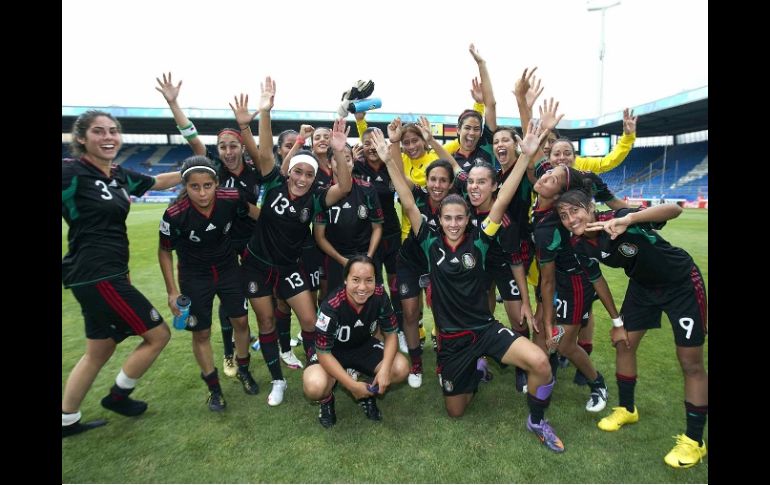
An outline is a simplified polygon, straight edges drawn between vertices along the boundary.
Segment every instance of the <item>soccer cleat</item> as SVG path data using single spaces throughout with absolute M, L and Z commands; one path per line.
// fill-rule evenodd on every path
M 272 380 L 272 389 L 268 396 L 267 401 L 270 406 L 278 406 L 283 402 L 284 396 L 285 391 L 287 387 L 287 382 L 284 378 L 280 380 Z
M 320 402 L 318 419 L 321 425 L 325 428 L 329 428 L 335 425 L 337 420 L 336 416 L 335 407 L 335 399 L 333 394 L 331 398 L 327 403 Z
M 221 391 L 210 391 L 207 401 L 208 406 L 211 411 L 218 412 L 223 411 L 226 407 L 226 402 Z
M 534 433 L 547 448 L 555 452 L 560 453 L 564 451 L 564 446 L 562 442 L 546 419 L 541 420 L 539 424 L 536 425 L 531 422 L 531 416 L 528 416 L 526 426 L 528 430 Z
M 588 401 L 587 401 L 585 409 L 590 412 L 598 412 L 603 410 L 606 406 L 607 401 L 608 397 L 608 391 L 606 387 L 601 387 L 594 390 L 592 390 Z
M 259 387 L 249 370 L 243 370 L 239 368 L 237 371 L 236 375 L 238 379 L 241 383 L 246 394 L 253 395 L 257 394 L 259 391 Z
M 101 405 L 105 408 L 125 416 L 137 416 L 145 412 L 148 406 L 146 402 L 132 399 L 126 395 L 120 399 L 117 400 L 113 398 L 112 393 L 110 393 L 101 400 Z
M 107 420 L 100 419 L 102 420 L 95 420 L 90 422 L 82 423 L 79 420 L 69 425 L 62 426 L 62 438 L 63 438 L 77 434 L 99 427 L 103 426 L 107 424 Z
M 376 399 L 373 397 L 367 397 L 357 401 L 358 402 L 367 418 L 374 421 L 382 421 L 382 413 L 378 408 L 376 404 Z
M 303 339 L 302 340 L 301 329 L 299 333 L 298 333 L 296 338 L 292 338 L 290 341 L 290 345 L 291 347 L 295 347 L 301 343 Z
M 352 368 L 346 368 L 346 372 L 350 375 L 353 380 L 358 381 L 360 375 L 358 371 Z
M 225 375 L 229 377 L 235 377 L 237 373 L 237 367 L 234 362 L 233 355 L 225 355 L 223 363 L 223 367 Z
M 407 354 L 408 354 L 408 346 L 405 335 L 403 332 L 399 331 L 398 333 L 398 337 L 399 349 L 402 353 Z
M 576 371 L 575 375 L 573 379 L 573 383 L 580 386 L 588 385 L 588 380 L 586 377 L 580 370 L 576 369 Z
M 431 337 L 432 345 L 434 352 L 438 352 L 438 344 L 436 330 L 436 326 L 434 325 L 431 332 Z
M 707 453 L 705 441 L 701 445 L 684 434 L 673 436 L 677 441 L 676 445 L 664 458 L 665 463 L 674 468 L 689 468 L 702 461 L 702 459 Z
M 303 365 L 301 362 L 290 349 L 285 352 L 280 352 L 280 357 L 286 366 L 292 369 L 302 369 Z
M 639 416 L 636 406 L 634 406 L 634 412 L 630 413 L 624 406 L 613 407 L 613 412 L 599 421 L 597 425 L 599 428 L 605 431 L 616 431 L 626 424 L 632 424 L 638 422 Z
M 559 354 L 558 360 L 559 358 L 558 364 L 559 368 L 566 368 L 568 367 L 570 363 L 568 358 L 564 356 L 560 355 Z
M 421 387 L 422 383 L 423 373 L 422 364 L 413 364 L 410 370 L 408 377 L 408 382 L 409 386 L 415 389 Z

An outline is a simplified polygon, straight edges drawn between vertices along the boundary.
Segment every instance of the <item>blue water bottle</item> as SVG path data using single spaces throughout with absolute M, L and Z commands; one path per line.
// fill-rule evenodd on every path
M 348 108 L 349 112 L 354 113 L 358 113 L 379 108 L 383 105 L 380 98 L 369 98 L 361 100 L 351 101 Z
M 181 313 L 173 318 L 173 325 L 175 329 L 181 330 L 185 329 L 187 325 L 187 319 L 188 319 L 191 302 L 190 298 L 184 295 L 179 295 L 176 301 L 176 304 Z

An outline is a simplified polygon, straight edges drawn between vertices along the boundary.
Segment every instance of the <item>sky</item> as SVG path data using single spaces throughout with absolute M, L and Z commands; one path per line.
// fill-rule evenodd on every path
M 235 93 L 248 93 L 255 110 L 264 76 L 271 75 L 277 84 L 274 110 L 334 111 L 342 93 L 360 78 L 375 81 L 374 97 L 382 98 L 381 112 L 440 114 L 458 114 L 472 104 L 469 89 L 478 69 L 467 48 L 473 42 L 486 61 L 496 96 L 498 116 L 519 117 L 511 90 L 525 67 L 537 66 L 545 89 L 542 97 L 555 97 L 567 119 L 593 118 L 599 115 L 601 12 L 588 12 L 586 0 L 408 0 L 252 1 L 236 0 L 135 0 L 123 2 L 81 0 L 62 4 L 62 106 L 167 107 L 164 99 L 155 89 L 155 78 L 170 70 L 175 81 L 184 80 L 178 101 L 183 108 L 227 108 Z M 706 0 L 625 0 L 605 12 L 605 41 L 603 113 L 610 113 L 708 85 L 708 12 Z

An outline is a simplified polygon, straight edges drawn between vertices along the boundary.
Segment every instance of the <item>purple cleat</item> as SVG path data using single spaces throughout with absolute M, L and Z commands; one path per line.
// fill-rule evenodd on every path
M 564 452 L 564 446 L 561 440 L 555 433 L 549 422 L 544 419 L 537 425 L 533 424 L 531 421 L 531 416 L 528 416 L 527 423 L 527 429 L 537 435 L 537 436 L 544 445 L 551 450 L 558 453 Z

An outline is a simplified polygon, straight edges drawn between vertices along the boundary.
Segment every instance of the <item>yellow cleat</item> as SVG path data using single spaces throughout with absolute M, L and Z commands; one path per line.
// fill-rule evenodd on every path
M 689 468 L 702 461 L 702 459 L 707 453 L 705 441 L 701 445 L 684 434 L 675 436 L 677 443 L 674 447 L 664 458 L 665 463 L 675 468 Z
M 612 413 L 602 419 L 598 423 L 598 427 L 605 431 L 618 431 L 623 425 L 635 423 L 639 420 L 639 413 L 635 405 L 633 413 L 628 412 L 626 408 L 622 406 L 618 407 L 614 407 Z

